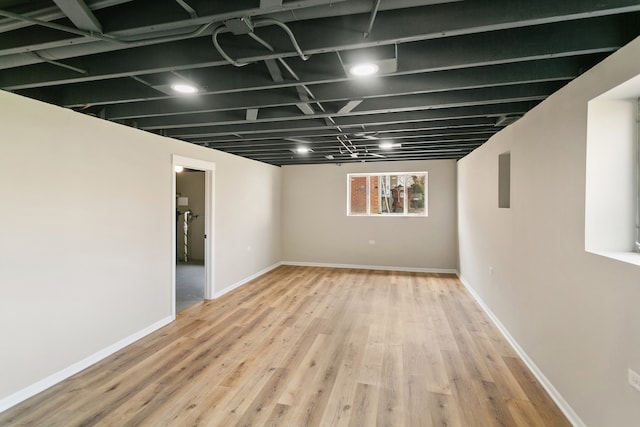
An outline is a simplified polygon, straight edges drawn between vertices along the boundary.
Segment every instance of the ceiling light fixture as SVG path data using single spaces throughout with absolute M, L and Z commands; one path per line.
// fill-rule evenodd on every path
M 187 84 L 181 83 L 177 83 L 179 84 L 175 84 L 171 85 L 171 88 L 175 91 L 184 94 L 193 94 L 198 92 L 198 90 L 195 86 Z
M 389 149 L 401 147 L 401 144 L 399 143 L 387 142 L 382 142 L 379 144 L 379 148 L 385 150 L 389 150 Z
M 350 68 L 350 72 L 353 76 L 362 77 L 369 76 L 373 75 L 377 73 L 379 69 L 379 65 L 372 63 L 362 63 L 353 66 Z
M 177 165 L 176 165 L 174 169 L 176 173 L 178 173 L 183 172 L 184 168 L 183 166 Z
M 310 148 L 306 147 L 300 147 L 296 148 L 296 153 L 301 154 L 306 154 L 312 151 Z

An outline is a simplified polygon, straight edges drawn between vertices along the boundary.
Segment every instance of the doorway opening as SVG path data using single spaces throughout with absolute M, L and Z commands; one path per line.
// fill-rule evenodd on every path
M 213 239 L 213 213 L 215 164 L 208 162 L 173 155 L 173 209 L 172 214 L 174 218 L 172 278 L 172 315 L 204 300 L 211 299 L 214 294 L 213 271 L 214 262 Z
M 205 172 L 180 166 L 176 170 L 176 295 L 176 313 L 204 300 L 205 276 L 204 238 L 205 184 Z

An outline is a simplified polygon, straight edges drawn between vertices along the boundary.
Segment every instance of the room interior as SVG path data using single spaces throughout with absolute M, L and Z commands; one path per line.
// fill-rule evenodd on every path
M 634 250 L 638 192 L 637 119 L 640 90 L 638 2 L 503 2 L 490 8 L 485 2 L 389 1 L 248 1 L 225 7 L 196 1 L 168 2 L 145 16 L 123 14 L 135 1 L 85 1 L 28 2 L 13 0 L 0 3 L 0 30 L 7 35 L 0 48 L 0 183 L 5 209 L 0 210 L 4 233 L 0 245 L 0 327 L 2 331 L 0 410 L 7 410 L 124 348 L 176 323 L 175 284 L 178 234 L 175 162 L 183 158 L 212 165 L 210 249 L 203 255 L 210 264 L 210 296 L 234 298 L 254 286 L 252 281 L 285 266 L 455 274 L 573 426 L 633 426 L 640 417 L 640 393 L 634 388 L 632 372 L 640 372 L 639 313 L 640 256 Z M 428 172 L 428 217 L 363 217 L 347 215 L 347 174 Z M 363 86 L 343 68 L 345 52 L 378 46 L 385 85 Z M 172 94 L 166 75 L 198 83 L 202 94 L 189 97 Z M 202 56 L 194 58 L 173 49 L 164 56 L 151 55 L 171 44 Z M 401 141 L 400 148 L 381 148 L 383 138 Z M 247 25 L 242 16 L 254 16 L 255 34 Z M 216 30 L 221 51 L 211 43 Z M 246 34 L 266 40 L 273 50 Z M 287 30 L 267 19 L 288 23 Z M 171 20 L 177 9 L 186 16 Z

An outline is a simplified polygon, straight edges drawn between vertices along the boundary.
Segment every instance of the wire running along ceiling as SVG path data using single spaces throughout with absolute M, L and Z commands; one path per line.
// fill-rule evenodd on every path
M 564 85 L 640 34 L 640 4 L 635 0 L 539 0 L 448 1 L 444 0 L 238 0 L 230 3 L 201 0 L 64 0 L 46 1 L 0 0 L 0 85 L 2 89 L 137 128 L 276 165 L 426 159 L 460 159 Z M 358 78 L 349 71 L 353 64 L 374 63 L 376 75 Z M 196 94 L 179 93 L 171 88 L 177 84 L 191 85 Z

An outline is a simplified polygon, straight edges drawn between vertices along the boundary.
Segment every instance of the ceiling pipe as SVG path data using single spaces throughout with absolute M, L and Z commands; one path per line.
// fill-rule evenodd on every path
M 276 25 L 283 29 L 289 37 L 291 42 L 299 57 L 304 61 L 308 60 L 309 56 L 305 55 L 298 43 L 293 33 L 287 25 L 274 19 L 269 18 L 252 21 L 247 17 L 244 22 L 249 22 L 250 29 L 247 33 L 248 35 L 268 49 L 273 52 L 274 48 L 268 43 L 255 34 L 253 30 L 255 27 L 262 26 Z M 238 67 L 249 65 L 251 63 L 242 63 L 230 57 L 218 42 L 218 35 L 222 33 L 231 32 L 233 31 L 225 24 L 224 24 L 214 29 L 212 36 L 212 41 L 214 46 L 219 53 L 226 61 L 235 66 Z M 295 76 L 291 69 L 285 64 L 283 64 L 287 70 L 291 72 Z
M 81 74 L 88 74 L 88 71 L 83 69 L 62 63 L 54 60 L 48 59 L 40 55 L 36 52 L 31 52 L 31 54 L 40 60 L 46 63 L 74 71 Z
M 296 81 L 300 81 L 301 79 L 297 74 L 289 65 L 284 58 L 278 57 L 277 59 L 279 62 Z M 270 44 L 260 37 L 253 32 L 248 33 L 248 35 L 272 52 L 276 51 Z M 312 99 L 316 98 L 315 96 L 308 87 L 308 85 L 301 85 L 304 90 Z M 316 102 L 319 108 L 324 112 L 326 111 L 322 105 L 318 102 Z
M 275 19 L 269 18 L 264 18 L 255 21 L 255 26 L 260 26 L 275 25 L 281 28 L 286 32 L 289 37 L 294 48 L 300 57 L 304 61 L 306 61 L 311 57 L 304 54 L 297 41 L 293 33 L 289 27 L 285 24 Z
M 302 20 L 325 18 L 347 14 L 355 14 L 371 12 L 370 0 L 334 0 L 323 2 L 319 0 L 297 1 L 289 7 L 286 3 L 282 6 L 283 10 L 268 12 L 267 17 L 283 22 Z M 200 27 L 201 31 L 196 31 L 182 35 L 171 34 L 172 40 L 179 40 L 197 36 L 209 27 L 212 22 L 218 22 L 236 17 L 239 14 L 231 13 L 211 15 L 175 22 L 119 31 L 124 35 L 142 34 L 146 32 L 173 31 L 180 28 L 202 25 L 207 27 Z M 88 43 L 75 40 L 71 40 L 63 45 L 38 50 L 41 54 L 58 59 L 64 59 L 113 51 L 128 47 L 125 43 L 102 43 L 100 39 Z M 21 55 L 35 50 L 27 45 L 19 49 L 11 49 L 11 53 L 0 56 L 0 70 L 34 64 L 38 62 L 37 58 L 30 55 Z M 424 0 L 395 0 L 391 3 L 385 3 L 380 6 L 380 10 L 399 9 L 424 5 Z M 98 0 L 94 2 L 88 2 L 90 9 L 108 7 L 114 4 L 127 3 L 129 0 Z M 140 45 L 164 42 L 169 40 L 164 38 L 136 39 Z M 254 15 L 259 13 L 257 9 L 243 10 L 242 16 Z M 453 2 L 462 0 L 431 0 L 429 4 Z M 39 19 L 35 22 L 20 20 L 24 25 L 47 22 Z M 10 24 L 4 23 L 1 29 Z M 43 16 L 46 20 L 50 15 Z M 58 15 L 50 18 L 55 19 Z
M 249 32 L 248 35 L 269 50 L 269 51 L 274 52 L 275 50 L 273 46 L 253 32 Z M 278 57 L 277 59 L 280 63 L 290 74 L 296 81 L 300 81 L 300 78 L 297 74 L 289 65 L 284 58 Z M 312 100 L 316 99 L 315 95 L 311 91 L 308 86 L 303 84 L 301 86 L 303 90 L 307 93 Z M 319 108 L 322 112 L 327 112 L 323 105 L 319 102 L 314 102 Z M 239 67 L 249 64 L 239 63 Z M 218 51 L 222 54 L 221 55 L 226 53 Z M 300 96 L 303 101 L 302 94 Z
M 184 0 L 176 0 L 176 1 L 189 15 L 192 19 L 194 19 L 198 17 L 197 12 Z

